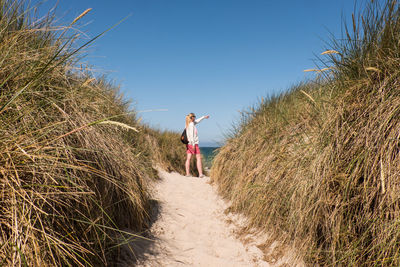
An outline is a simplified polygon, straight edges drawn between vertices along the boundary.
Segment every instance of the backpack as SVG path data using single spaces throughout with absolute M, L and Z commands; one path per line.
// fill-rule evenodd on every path
M 189 143 L 186 132 L 186 128 L 185 128 L 181 135 L 181 141 L 183 144 L 187 144 Z

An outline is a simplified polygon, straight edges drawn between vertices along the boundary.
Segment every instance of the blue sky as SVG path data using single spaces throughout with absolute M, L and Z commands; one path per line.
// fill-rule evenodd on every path
M 286 1 L 268 0 L 121 0 L 117 1 L 105 0 L 59 0 L 57 12 L 61 24 L 69 22 L 87 8 L 94 9 L 79 22 L 80 29 L 92 38 L 131 13 L 128 19 L 98 40 L 90 47 L 84 60 L 92 65 L 96 75 L 107 74 L 108 78 L 120 86 L 126 98 L 131 99 L 134 107 L 138 110 L 166 109 L 169 111 L 140 113 L 143 121 L 154 127 L 182 132 L 185 118 L 186 113 L 193 112 L 199 116 L 209 114 L 211 118 L 198 125 L 200 144 L 204 146 L 213 145 L 224 140 L 224 135 L 239 116 L 239 111 L 257 103 L 257 99 L 286 90 L 292 85 L 311 77 L 302 70 L 314 67 L 315 55 L 325 51 L 331 33 L 340 38 L 342 14 L 348 18 L 354 10 L 354 0 L 290 0 Z M 42 5 L 41 10 L 47 10 L 49 6 L 54 6 L 57 0 L 48 0 Z

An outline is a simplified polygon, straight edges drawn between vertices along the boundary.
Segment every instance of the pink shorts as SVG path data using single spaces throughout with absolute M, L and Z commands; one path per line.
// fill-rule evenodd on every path
M 200 150 L 198 145 L 197 143 L 193 149 L 193 146 L 188 144 L 187 147 L 186 153 L 189 154 L 200 154 Z

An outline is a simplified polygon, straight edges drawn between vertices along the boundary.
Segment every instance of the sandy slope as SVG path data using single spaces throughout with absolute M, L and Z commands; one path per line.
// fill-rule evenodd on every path
M 146 252 L 146 259 L 139 262 L 138 266 L 281 266 L 288 262 L 288 255 L 281 254 L 274 257 L 267 257 L 257 246 L 257 240 L 247 235 L 245 245 L 235 237 L 235 231 L 241 230 L 237 225 L 241 218 L 231 215 L 225 215 L 224 211 L 227 205 L 216 193 L 214 188 L 208 183 L 209 178 L 184 177 L 176 173 L 168 173 L 160 170 L 162 181 L 156 185 L 156 197 L 160 204 L 160 212 L 158 220 L 152 225 L 151 233 L 157 240 L 151 252 Z

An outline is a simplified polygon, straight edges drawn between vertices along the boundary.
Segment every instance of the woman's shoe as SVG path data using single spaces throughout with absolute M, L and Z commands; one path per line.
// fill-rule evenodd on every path
M 203 174 L 198 177 L 201 178 L 205 177 Z

